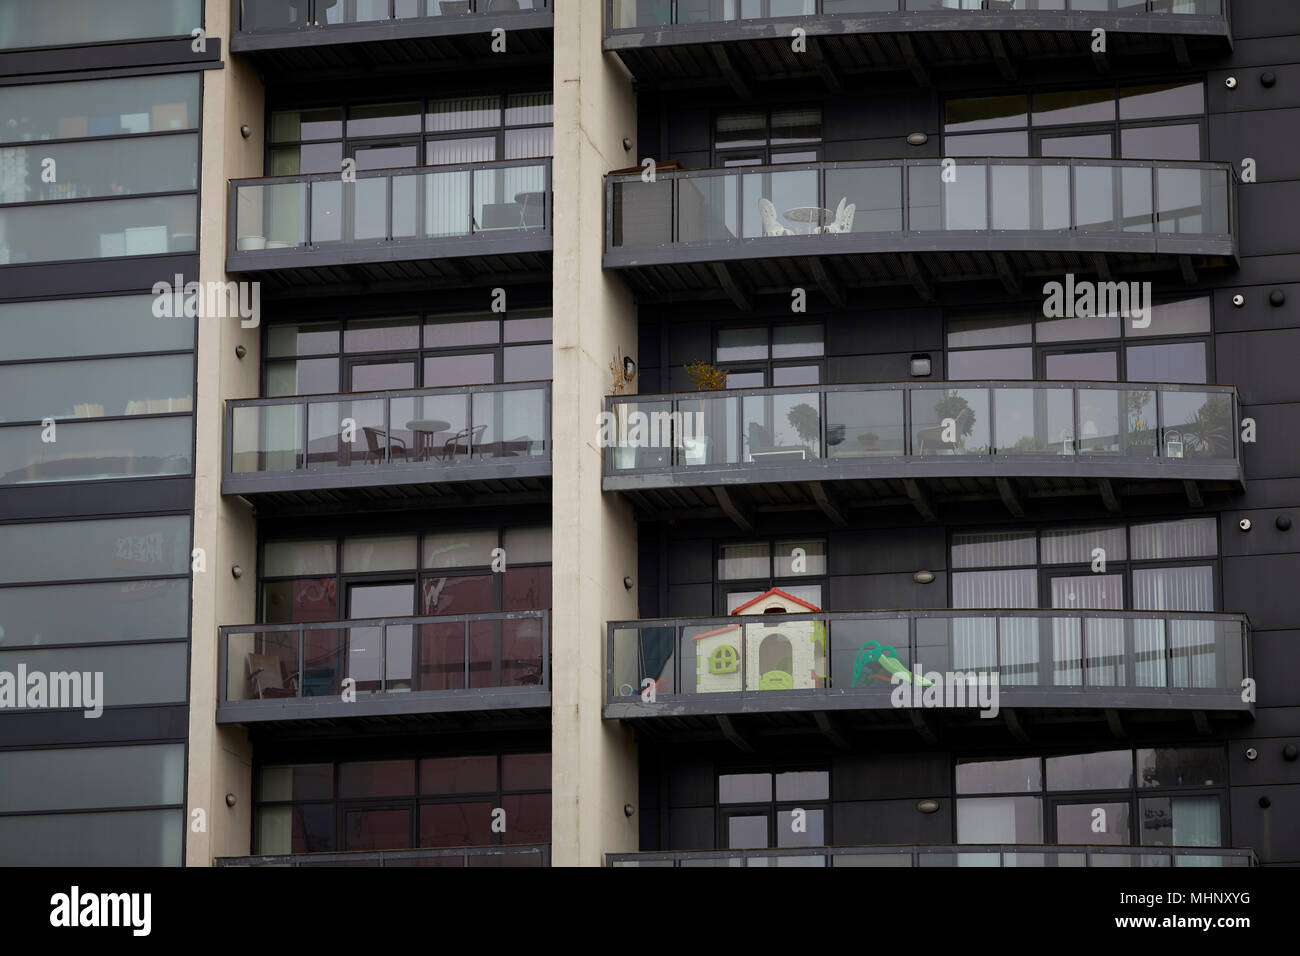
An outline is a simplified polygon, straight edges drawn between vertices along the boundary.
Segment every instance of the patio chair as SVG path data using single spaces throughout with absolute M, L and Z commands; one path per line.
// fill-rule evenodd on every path
M 957 442 L 948 442 L 943 440 L 944 427 L 942 423 L 937 426 L 918 430 L 917 434 L 918 442 L 917 454 L 927 454 L 927 446 L 930 454 L 939 453 L 957 454 Z M 961 410 L 954 420 L 954 433 L 959 440 L 967 422 L 973 418 L 974 412 L 967 406 Z
M 851 232 L 854 216 L 856 209 L 856 204 L 846 202 L 848 197 L 842 197 L 837 207 L 835 219 L 825 227 L 824 232 L 840 234 Z
M 363 426 L 362 430 L 366 440 L 367 450 L 365 460 L 368 463 L 385 460 L 384 441 L 391 441 L 392 453 L 395 458 L 400 453 L 404 461 L 407 457 L 407 446 L 403 440 L 395 437 L 389 438 L 383 430 L 377 427 Z
M 792 236 L 796 234 L 780 224 L 774 205 L 769 199 L 763 197 L 758 199 L 758 204 L 763 227 L 764 237 L 779 236 Z
M 245 673 L 251 699 L 287 698 L 297 696 L 297 674 L 286 674 L 281 659 L 273 655 L 261 654 L 250 652 L 246 657 Z

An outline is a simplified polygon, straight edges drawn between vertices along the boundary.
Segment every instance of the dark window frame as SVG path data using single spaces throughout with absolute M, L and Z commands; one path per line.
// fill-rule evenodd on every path
M 803 535 L 793 532 L 789 534 L 770 535 L 762 537 L 715 539 L 713 553 L 714 607 L 717 611 L 717 616 L 727 616 L 731 613 L 726 609 L 728 593 L 753 590 L 761 594 L 773 588 L 814 585 L 821 588 L 823 611 L 828 597 L 830 574 L 830 541 L 827 535 Z M 822 542 L 827 571 L 819 575 L 776 576 L 776 542 L 791 540 L 817 541 Z M 766 578 L 723 578 L 720 569 L 726 547 L 740 545 L 752 545 L 764 542 L 768 548 L 768 574 Z
M 802 762 L 788 765 L 776 763 L 750 764 L 716 767 L 713 776 L 713 807 L 715 811 L 715 839 L 717 848 L 726 848 L 729 841 L 727 821 L 730 816 L 743 815 L 766 815 L 768 828 L 768 848 L 778 847 L 777 830 L 781 814 L 797 809 L 823 811 L 823 847 L 834 847 L 833 830 L 834 803 L 833 769 L 829 761 L 825 764 Z M 782 800 L 777 798 L 776 779 L 778 774 L 792 772 L 824 772 L 827 780 L 827 797 L 816 800 Z M 771 799 L 765 802 L 724 803 L 721 798 L 721 778 L 725 776 L 766 773 L 771 783 Z

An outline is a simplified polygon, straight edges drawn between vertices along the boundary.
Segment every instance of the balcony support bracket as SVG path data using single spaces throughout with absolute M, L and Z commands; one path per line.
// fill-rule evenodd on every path
M 840 309 L 847 309 L 847 302 L 844 290 L 838 282 L 829 274 L 824 261 L 820 256 L 809 260 L 810 269 L 820 289 L 833 304 Z
M 1025 743 L 1029 743 L 1029 735 L 1027 731 L 1014 708 L 1003 708 L 1001 712 L 1004 722 L 1008 730 L 1011 734 L 1018 742 Z
M 831 93 L 838 94 L 843 92 L 843 85 L 840 78 L 823 55 L 817 39 L 813 37 L 806 37 L 806 55 L 812 62 L 826 89 Z
M 1113 708 L 1107 708 L 1104 712 L 1107 723 L 1113 736 L 1117 738 L 1126 738 L 1128 735 L 1119 711 Z
M 1012 82 L 1017 81 L 1017 72 L 1014 64 L 1008 55 L 1001 34 L 996 33 L 988 35 L 988 43 L 998 69 L 1003 79 Z
M 745 312 L 752 312 L 754 308 L 753 300 L 748 291 L 744 289 L 740 281 L 735 277 L 726 263 L 712 263 L 712 269 L 721 287 L 738 309 Z
M 719 504 L 723 511 L 743 532 L 751 533 L 755 530 L 753 518 L 749 511 L 732 498 L 730 490 L 723 486 L 715 488 L 715 495 Z
M 994 480 L 1000 497 L 1007 510 L 1016 518 L 1025 518 L 1024 509 L 1009 479 L 1000 477 Z
M 835 524 L 841 527 L 847 527 L 848 523 L 845 514 L 845 508 L 839 496 L 820 482 L 814 482 L 809 485 L 810 493 L 823 513 Z
M 899 35 L 899 46 L 908 67 L 919 86 L 927 88 L 932 85 L 930 76 L 917 53 L 909 35 L 904 33 Z
M 1107 511 L 1113 514 L 1121 514 L 1121 506 L 1110 479 L 1099 479 L 1097 482 L 1097 488 Z
M 837 721 L 829 714 L 823 711 L 819 711 L 814 714 L 814 718 L 820 731 L 835 748 L 842 750 L 850 750 L 851 748 Z
M 745 101 L 752 98 L 747 84 L 736 67 L 724 46 L 720 44 L 711 44 L 710 50 L 715 62 L 724 78 L 738 97 Z
M 1092 260 L 1099 280 L 1103 282 L 1108 282 L 1113 281 L 1113 275 L 1108 261 L 1105 256 L 1099 253 L 1092 254 Z
M 937 521 L 937 513 L 930 495 L 915 479 L 904 479 L 903 483 L 909 499 L 923 518 L 928 521 Z
M 1186 480 L 1182 483 L 1189 506 L 1193 508 L 1200 509 L 1204 507 L 1204 501 L 1199 487 L 1196 481 Z
M 755 749 L 736 729 L 729 716 L 725 715 L 717 715 L 716 720 L 721 731 L 728 741 L 745 753 L 754 753 Z
M 939 736 L 935 725 L 927 712 L 917 708 L 913 708 L 908 712 L 912 725 L 922 739 L 928 743 L 937 745 L 939 741 Z
M 993 258 L 998 277 L 1004 288 L 1010 295 L 1019 297 L 1021 293 L 1021 284 L 1012 271 L 1008 258 L 1005 253 L 994 253 Z
M 1197 283 L 1197 273 L 1192 258 L 1189 256 L 1183 255 L 1178 257 L 1179 266 L 1184 282 L 1188 285 L 1193 285 Z
M 1202 710 L 1194 710 L 1191 715 L 1197 731 L 1198 735 L 1209 735 L 1212 731 L 1210 721 L 1206 712 Z
M 1098 74 L 1104 75 L 1109 73 L 1110 65 L 1104 52 L 1099 52 L 1094 48 L 1092 51 L 1092 58 L 1094 66 Z
M 908 278 L 918 294 L 924 301 L 932 303 L 935 299 L 935 294 L 930 282 L 917 262 L 915 256 L 911 254 L 903 254 L 902 261 Z
M 1179 36 L 1173 36 L 1171 41 L 1174 54 L 1180 66 L 1186 68 L 1191 67 L 1191 59 L 1185 37 Z

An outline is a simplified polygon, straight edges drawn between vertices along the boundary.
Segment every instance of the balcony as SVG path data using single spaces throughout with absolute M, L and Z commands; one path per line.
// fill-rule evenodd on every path
M 748 389 L 607 398 L 604 490 L 624 493 L 648 517 L 728 517 L 744 530 L 752 530 L 756 511 L 801 509 L 822 511 L 834 524 L 847 524 L 849 508 L 911 505 L 928 520 L 936 520 L 945 502 L 998 499 L 1018 518 L 1033 499 L 1097 495 L 1113 513 L 1133 496 L 1178 495 L 1199 506 L 1207 494 L 1241 490 L 1245 483 L 1237 426 L 1239 401 L 1233 386 L 1036 381 L 913 382 Z
M 420 849 L 272 855 L 215 858 L 214 863 L 216 867 L 411 867 L 416 866 L 441 867 L 550 867 L 550 846 L 546 844 L 465 847 L 446 849 Z
M 999 844 L 995 845 L 962 844 L 956 845 L 914 845 L 771 849 L 676 851 L 605 855 L 608 867 L 737 867 L 760 866 L 837 867 L 1177 867 L 1251 867 L 1259 865 L 1252 850 L 1201 847 L 1036 845 Z
M 550 0 L 244 0 L 234 3 L 231 52 L 252 56 L 264 71 L 287 75 L 307 70 L 317 77 L 328 71 L 357 71 L 390 73 L 419 66 L 422 71 L 441 64 L 447 69 L 491 64 L 498 55 L 491 50 L 492 30 L 504 29 L 512 65 L 549 62 L 553 48 L 553 15 Z
M 1233 45 L 1226 0 L 741 0 L 606 0 L 605 50 L 617 53 L 639 83 L 661 89 L 727 84 L 748 100 L 752 85 L 804 77 L 820 78 L 828 90 L 841 92 L 848 77 L 870 73 L 908 71 L 920 85 L 932 85 L 938 71 L 988 67 L 1010 82 L 1018 79 L 1018 65 L 1024 61 L 1075 59 L 1101 65 L 1114 60 L 1182 66 L 1227 54 Z M 1106 54 L 1093 54 L 1093 30 L 1106 30 Z M 806 49 L 796 53 L 792 39 L 794 28 L 805 30 Z
M 646 729 L 656 735 L 718 733 L 735 742 L 773 732 L 788 733 L 800 727 L 845 741 L 865 740 L 889 726 L 915 728 L 926 740 L 993 727 L 1025 738 L 1032 724 L 1102 722 L 1118 733 L 1125 723 L 1183 723 L 1207 730 L 1212 718 L 1228 720 L 1252 716 L 1254 704 L 1242 700 L 1242 683 L 1251 674 L 1249 624 L 1243 615 L 1194 612 L 1074 610 L 910 610 L 861 612 L 769 613 L 712 618 L 615 622 L 608 625 L 608 689 L 605 718 L 652 722 Z
M 1038 291 L 1029 282 L 1076 273 L 1100 274 L 1102 282 L 1126 274 L 1172 271 L 1193 282 L 1198 270 L 1236 264 L 1236 175 L 1229 164 L 1125 160 L 1039 159 L 919 159 L 796 164 L 663 172 L 647 183 L 637 173 L 607 176 L 606 268 L 617 269 L 642 298 L 731 298 L 739 309 L 751 311 L 755 294 L 778 294 L 787 299 L 793 286 L 815 287 L 840 308 L 857 286 L 912 284 L 923 299 L 932 300 L 942 282 L 999 282 L 1010 295 Z
M 550 382 L 490 385 L 227 401 L 225 429 L 226 458 L 221 491 L 254 500 L 260 510 L 327 508 L 341 503 L 392 501 L 461 507 L 483 495 L 498 503 L 507 500 L 549 500 L 551 465 Z
M 901 159 L 661 172 L 649 183 L 636 174 L 608 175 L 606 267 L 619 270 L 640 297 L 729 297 L 740 309 L 752 310 L 754 295 L 779 294 L 788 302 L 792 286 L 816 287 L 839 308 L 856 287 L 910 283 L 924 300 L 933 300 L 940 283 L 997 282 L 1010 294 L 1037 293 L 1033 280 L 1060 279 L 1067 273 L 1097 274 L 1104 282 L 1121 275 L 1172 271 L 1193 282 L 1198 270 L 1237 263 L 1235 173 L 1228 164 L 1123 160 L 975 158 L 969 159 Z
M 235 227 L 228 238 L 227 272 L 248 274 L 279 288 L 416 279 L 458 285 L 471 278 L 498 275 L 516 281 L 548 281 L 551 274 L 551 159 L 542 158 L 355 172 L 355 182 L 344 182 L 339 173 L 230 181 L 229 216 Z
M 530 710 L 549 710 L 549 611 L 515 612 L 280 624 L 256 624 L 221 627 L 219 636 L 220 674 L 217 722 L 266 725 L 353 719 L 373 723 L 408 721 L 415 714 L 432 724 L 450 720 L 461 728 L 460 717 L 521 719 Z

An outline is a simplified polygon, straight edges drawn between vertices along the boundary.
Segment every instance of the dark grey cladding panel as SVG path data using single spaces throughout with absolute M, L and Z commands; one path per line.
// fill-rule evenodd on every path
M 1243 469 L 1248 481 L 1267 478 L 1289 478 L 1295 475 L 1300 456 L 1295 437 L 1300 435 L 1300 404 L 1288 404 L 1243 406 L 1241 416 L 1254 418 L 1257 424 L 1257 440 L 1253 443 L 1244 443 Z
M 714 848 L 716 841 L 714 822 L 714 810 L 710 808 L 691 808 L 669 810 L 668 825 L 669 833 L 665 839 L 663 849 L 668 850 L 689 850 Z
M 910 379 L 910 361 L 914 351 L 867 355 L 839 356 L 829 358 L 827 382 L 831 384 L 841 383 L 845 384 L 881 381 L 898 381 Z M 942 372 L 942 351 L 938 348 L 926 351 L 932 358 L 932 377 L 939 378 Z
M 190 511 L 194 502 L 194 479 L 189 477 L 150 479 L 130 479 L 110 481 L 25 485 L 0 488 L 0 515 L 7 519 L 33 519 L 82 516 L 95 517 L 115 514 L 152 513 L 163 511 Z
M 1300 4 L 1270 0 L 1232 0 L 1231 13 L 1234 39 L 1242 39 L 1256 37 L 1281 37 L 1290 34 L 1300 34 Z
M 1300 283 L 1277 283 L 1251 286 L 1237 286 L 1220 289 L 1214 292 L 1214 327 L 1219 333 L 1287 328 L 1300 328 Z M 1280 307 L 1271 304 L 1269 297 L 1274 290 L 1282 291 L 1287 301 Z M 1237 293 L 1243 295 L 1246 301 L 1241 307 L 1236 307 L 1232 300 Z
M 675 159 L 681 161 L 681 153 L 688 151 L 712 151 L 712 111 L 706 107 L 691 108 L 683 99 L 691 95 L 684 93 L 668 93 L 659 105 L 668 115 L 670 126 L 669 130 L 668 155 L 657 157 L 662 160 Z
M 1209 146 L 1207 158 L 1232 163 L 1240 170 L 1242 159 L 1251 158 L 1256 161 L 1256 184 L 1243 184 L 1242 192 L 1250 192 L 1252 185 L 1300 179 L 1300 151 L 1297 147 L 1297 132 L 1300 128 L 1300 108 L 1227 113 L 1211 116 L 1209 122 Z M 1253 222 L 1242 219 L 1242 229 L 1248 232 Z
M 1212 71 L 1207 76 L 1210 113 L 1285 109 L 1300 106 L 1300 63 L 1278 64 Z M 1275 73 L 1276 81 L 1272 87 L 1266 87 L 1259 80 L 1264 71 Z M 1230 89 L 1225 83 L 1230 76 L 1237 80 L 1237 85 Z
M 1295 36 L 1271 36 L 1250 39 L 1236 40 L 1231 58 L 1232 66 L 1242 69 L 1255 66 L 1270 66 L 1290 62 L 1296 59 Z
M 897 800 L 847 803 L 837 803 L 833 805 L 832 839 L 836 845 L 886 845 L 904 843 L 929 844 L 943 844 L 953 839 L 952 801 L 941 799 L 939 811 L 924 814 L 916 808 L 917 800 Z
M 668 802 L 670 807 L 711 807 L 715 801 L 714 767 L 712 759 L 696 759 L 688 758 L 678 760 L 665 764 L 664 772 L 669 775 Z
M 1247 483 L 1246 494 L 1234 497 L 1231 503 L 1239 507 L 1255 509 L 1277 509 L 1300 508 L 1300 478 L 1283 478 L 1267 480 L 1252 479 Z
M 906 572 L 909 576 L 920 568 L 939 572 L 947 567 L 947 536 L 944 527 L 906 527 L 874 529 L 868 532 L 840 532 L 831 534 L 829 542 L 829 570 L 832 575 L 872 574 Z M 937 583 L 926 587 L 934 588 Z
M 667 542 L 668 552 L 668 576 L 670 584 L 687 584 L 710 583 L 714 580 L 713 558 L 714 552 L 712 540 L 707 538 L 672 539 Z
M 1300 329 L 1221 334 L 1216 336 L 1215 345 L 1217 372 L 1213 382 L 1236 383 L 1243 404 L 1271 404 L 1300 402 L 1300 377 L 1297 373 L 1297 361 L 1300 357 Z M 1252 297 L 1267 301 L 1268 293 L 1261 290 Z
M 676 367 L 699 361 L 710 362 L 713 358 L 712 326 L 706 322 L 695 321 L 684 323 L 664 323 L 664 334 L 669 335 L 669 362 Z M 674 383 L 679 377 L 684 380 L 686 390 L 692 386 L 680 368 L 674 368 Z
M 1226 556 L 1240 556 L 1300 553 L 1300 507 L 1225 511 L 1220 514 L 1221 528 L 1221 552 Z M 1276 519 L 1281 516 L 1289 517 L 1292 523 L 1288 531 L 1277 528 Z M 1238 524 L 1243 518 L 1252 522 L 1249 532 L 1243 532 Z
M 827 353 L 831 355 L 849 355 L 941 349 L 943 342 L 943 321 L 941 309 L 933 308 L 913 308 L 909 309 L 892 309 L 887 312 L 839 312 L 825 320 Z
M 1281 706 L 1256 708 L 1254 723 L 1229 724 L 1227 735 L 1232 742 L 1229 746 L 1251 746 L 1241 741 L 1276 739 L 1283 742 L 1292 740 L 1300 729 L 1300 707 Z
M 668 593 L 668 603 L 667 614 L 672 617 L 710 616 L 713 612 L 713 584 L 670 585 Z
M 1300 631 L 1257 631 L 1252 634 L 1253 671 L 1257 680 L 1257 702 L 1262 708 L 1300 706 Z M 1300 732 L 1300 724 L 1295 729 Z
M 99 718 L 87 719 L 81 710 L 59 711 L 32 711 L 0 715 L 0 739 L 6 747 L 45 745 L 55 742 L 68 745 L 143 741 L 184 740 L 188 732 L 188 707 L 182 704 L 164 706 L 107 708 Z
M 1283 864 L 1300 862 L 1300 826 L 1296 826 L 1295 821 L 1300 818 L 1300 785 L 1272 785 L 1268 786 L 1232 788 L 1230 798 L 1231 840 L 1226 843 L 1231 846 L 1248 846 L 1254 848 L 1261 864 Z M 1267 797 L 1271 805 L 1267 808 L 1259 807 L 1260 797 Z
M 659 593 L 656 587 L 640 587 L 637 594 L 638 602 L 638 619 L 650 619 L 663 616 L 665 612 L 659 605 Z
M 1300 760 L 1287 760 L 1283 753 L 1287 746 L 1300 747 L 1300 730 L 1295 736 L 1279 738 L 1243 738 L 1228 745 L 1229 779 L 1234 787 L 1273 785 L 1300 785 Z M 1293 641 L 1300 639 L 1300 632 L 1289 632 L 1289 638 Z M 1252 748 L 1257 752 L 1254 760 L 1247 758 L 1247 750 Z
M 931 90 L 912 87 L 894 88 L 865 100 L 862 95 L 830 96 L 822 104 L 823 133 L 825 141 L 876 139 L 890 137 L 901 140 L 913 132 L 939 133 L 937 98 Z M 900 150 L 891 155 L 901 155 Z
M 950 756 L 944 752 L 914 752 L 891 754 L 857 753 L 835 757 L 832 774 L 833 800 L 843 801 L 902 798 L 945 797 L 951 791 Z
M 1300 217 L 1291 213 L 1300 207 L 1300 182 L 1290 181 L 1282 183 L 1258 183 L 1244 186 L 1239 189 L 1240 250 L 1242 256 L 1282 255 L 1294 253 L 1300 246 Z M 1300 84 L 1300 74 L 1295 80 Z
M 904 573 L 892 574 L 877 574 L 837 577 L 830 578 L 827 608 L 833 610 L 887 610 L 913 608 L 942 608 L 948 605 L 947 575 L 941 571 L 935 572 L 935 578 L 930 584 L 919 584 L 913 580 L 914 569 Z M 915 570 L 923 569 L 919 565 Z
M 1254 629 L 1277 629 L 1300 628 L 1300 602 L 1297 598 L 1297 586 L 1300 582 L 1300 554 L 1293 554 L 1225 557 L 1222 562 L 1224 608 L 1246 613 Z

